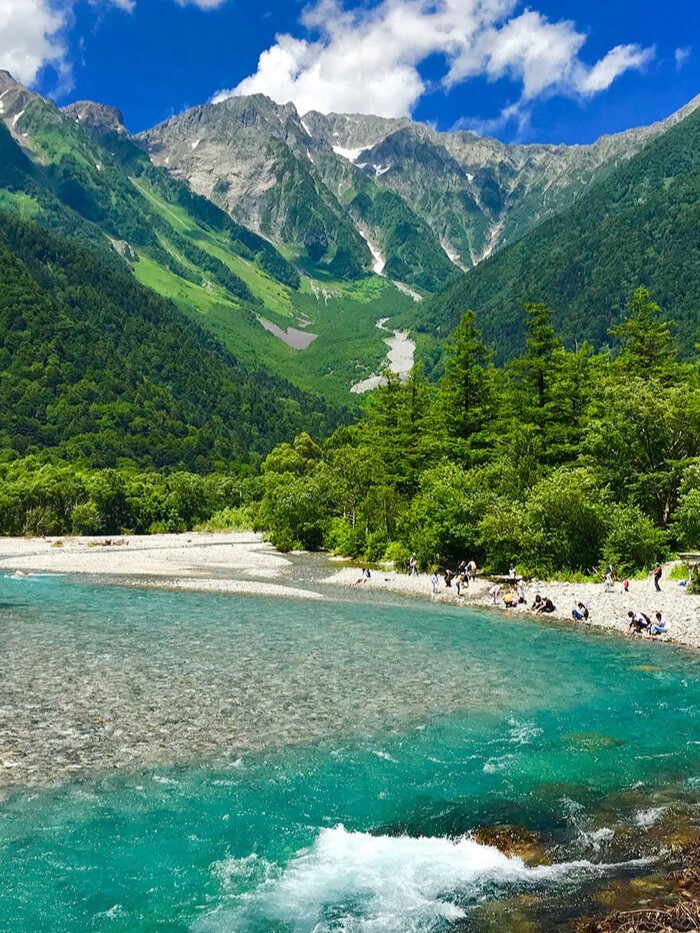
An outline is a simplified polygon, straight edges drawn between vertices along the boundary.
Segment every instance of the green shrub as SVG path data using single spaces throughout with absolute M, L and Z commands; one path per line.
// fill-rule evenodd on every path
M 611 508 L 608 518 L 608 533 L 603 552 L 604 561 L 614 565 L 618 574 L 629 574 L 641 569 L 652 566 L 657 560 L 663 560 L 668 554 L 667 535 L 652 522 L 637 506 L 629 504 L 617 504 Z
M 194 527 L 196 531 L 212 532 L 221 531 L 248 531 L 253 529 L 254 525 L 254 520 L 253 511 L 248 507 L 240 507 L 236 508 L 226 508 L 214 513 L 208 520 Z
M 401 542 L 393 541 L 386 548 L 383 556 L 384 560 L 393 563 L 395 570 L 399 571 L 403 571 L 407 569 L 411 555 L 410 550 Z
M 39 506 L 28 510 L 25 517 L 23 528 L 23 534 L 28 535 L 53 535 L 62 533 L 64 529 L 58 516 L 49 506 Z
M 357 558 L 363 552 L 365 544 L 364 534 L 357 527 L 353 527 L 349 520 L 343 516 L 331 520 L 325 539 L 325 546 L 334 553 L 353 558 Z
M 382 531 L 376 531 L 371 533 L 367 537 L 364 552 L 365 560 L 369 563 L 377 563 L 382 559 L 386 551 L 388 542 L 386 534 Z
M 93 535 L 99 533 L 100 527 L 100 517 L 98 509 L 96 505 L 93 501 L 82 503 L 78 503 L 71 512 L 71 517 L 72 533 L 79 535 Z

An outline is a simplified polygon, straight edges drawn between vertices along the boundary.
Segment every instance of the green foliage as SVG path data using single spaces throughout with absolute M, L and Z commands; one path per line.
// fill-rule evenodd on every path
M 246 480 L 224 474 L 205 476 L 180 472 L 167 475 L 162 473 L 138 473 L 131 470 L 93 470 L 69 464 L 43 464 L 34 457 L 0 466 L 0 532 L 13 535 L 32 534 L 48 535 L 65 534 L 117 534 L 126 531 L 145 533 L 157 531 L 180 531 L 211 522 L 213 527 L 234 528 L 234 517 L 242 522 L 241 502 L 245 496 Z M 224 518 L 228 524 L 219 524 Z
M 122 265 L 109 263 L 12 216 L 0 213 L 0 407 L 6 414 L 0 426 L 0 450 L 13 457 L 39 453 L 97 466 L 117 466 L 129 460 L 143 467 L 178 468 L 201 472 L 248 459 L 253 451 L 267 452 L 275 443 L 307 426 L 315 431 L 331 415 L 326 405 L 263 373 L 247 370 L 168 302 L 137 284 Z
M 627 504 L 618 504 L 612 507 L 608 519 L 608 533 L 603 555 L 605 563 L 612 563 L 616 568 L 618 574 L 631 573 L 641 568 L 650 567 L 658 560 L 662 560 L 668 555 L 668 540 L 666 535 L 638 506 Z
M 492 571 L 503 572 L 514 562 L 528 574 L 584 577 L 596 573 L 605 559 L 626 573 L 641 571 L 666 556 L 673 545 L 691 546 L 700 528 L 700 366 L 677 362 L 673 342 L 663 343 L 665 327 L 648 295 L 638 290 L 630 303 L 619 355 L 595 354 L 586 345 L 571 353 L 560 346 L 547 306 L 531 304 L 524 309 L 527 343 L 522 356 L 498 369 L 493 368 L 472 314 L 465 314 L 447 352 L 444 374 L 438 386 L 430 386 L 416 369 L 404 383 L 392 377 L 366 401 L 364 418 L 355 427 L 339 429 L 320 453 L 299 457 L 296 444 L 279 446 L 266 460 L 265 478 L 285 482 L 284 510 L 274 510 L 275 484 L 268 488 L 261 525 L 275 529 L 276 540 L 299 541 L 299 524 L 313 528 L 310 539 L 343 554 L 370 561 L 415 553 L 421 567 L 452 566 L 469 557 Z M 314 510 L 301 491 L 313 487 L 315 506 L 326 496 L 324 508 Z M 657 324 L 661 328 L 651 346 L 646 339 Z
M 389 544 L 386 549 L 384 555 L 384 560 L 393 563 L 394 567 L 397 571 L 405 571 L 408 567 L 411 556 L 411 552 L 407 546 L 399 542 L 394 541 Z
M 561 468 L 539 481 L 527 496 L 518 533 L 520 547 L 516 557 L 528 566 L 544 569 L 549 573 L 567 568 L 583 571 L 592 570 L 598 564 L 606 537 L 606 498 L 595 475 L 590 470 Z
M 667 315 L 678 322 L 678 341 L 684 355 L 691 355 L 697 342 L 700 311 L 700 245 L 696 234 L 700 221 L 700 112 L 695 111 L 660 137 L 647 143 L 636 156 L 614 170 L 606 179 L 594 185 L 569 208 L 471 270 L 446 291 L 421 307 L 421 329 L 446 337 L 457 324 L 465 308 L 473 308 L 488 342 L 495 348 L 497 361 L 514 358 L 521 350 L 524 328 L 520 308 L 523 301 L 543 302 L 557 310 L 553 321 L 565 346 L 574 348 L 586 339 L 599 348 L 609 343 L 609 329 L 621 321 L 632 289 L 641 284 L 654 294 Z
M 289 473 L 279 474 L 268 474 L 268 479 L 258 515 L 258 522 L 268 533 L 269 539 L 274 546 L 283 551 L 298 549 L 317 550 L 322 546 L 328 525 L 328 516 L 332 509 L 333 492 L 315 477 L 298 477 Z
M 681 547 L 692 549 L 700 549 L 700 488 L 688 490 L 681 498 L 675 514 L 675 520 L 672 527 L 674 536 Z

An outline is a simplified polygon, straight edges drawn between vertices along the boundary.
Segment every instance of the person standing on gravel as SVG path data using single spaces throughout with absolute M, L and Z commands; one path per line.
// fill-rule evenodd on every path
M 662 574 L 662 568 L 660 563 L 658 560 L 650 574 L 653 577 L 655 589 L 659 593 L 661 590 L 660 585 L 660 581 Z

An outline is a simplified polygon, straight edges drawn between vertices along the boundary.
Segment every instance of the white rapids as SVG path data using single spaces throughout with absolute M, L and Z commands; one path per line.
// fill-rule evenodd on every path
M 341 826 L 321 829 L 312 845 L 296 853 L 285 867 L 276 866 L 252 856 L 242 859 L 227 859 L 213 867 L 226 892 L 228 905 L 209 914 L 194 928 L 199 931 L 238 930 L 265 922 L 276 929 L 278 924 L 291 931 L 329 931 L 400 933 L 430 929 L 435 923 L 463 919 L 469 907 L 485 898 L 493 898 L 554 883 L 560 885 L 606 874 L 613 866 L 595 864 L 585 860 L 529 868 L 519 857 L 508 857 L 494 847 L 482 845 L 467 836 L 459 839 L 376 835 L 350 831 Z

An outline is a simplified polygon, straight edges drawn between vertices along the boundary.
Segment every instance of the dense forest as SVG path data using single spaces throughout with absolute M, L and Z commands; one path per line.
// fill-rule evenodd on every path
M 420 313 L 419 329 L 446 339 L 457 325 L 464 308 L 474 308 L 485 337 L 501 361 L 515 357 L 525 330 L 520 308 L 525 301 L 542 301 L 555 309 L 554 322 L 565 345 L 570 348 L 587 339 L 597 348 L 610 342 L 610 329 L 622 319 L 630 293 L 638 284 L 648 288 L 678 326 L 677 337 L 682 354 L 692 355 L 697 338 L 696 326 L 700 316 L 700 113 L 696 111 L 658 138 L 648 143 L 638 155 L 616 169 L 607 179 L 593 186 L 573 207 L 535 229 L 472 270 L 442 294 L 425 303 Z
M 4 413 L 0 429 L 0 456 L 4 462 L 35 455 L 43 461 L 63 460 L 93 468 L 125 465 L 146 468 L 184 469 L 200 473 L 248 463 L 269 451 L 275 443 L 306 429 L 324 436 L 342 417 L 322 401 L 264 373 L 241 366 L 231 354 L 169 302 L 137 283 L 120 260 L 103 261 L 99 255 L 53 236 L 37 225 L 21 222 L 12 214 L 0 212 L 0 407 Z
M 514 560 L 525 573 L 591 572 L 604 559 L 629 573 L 667 555 L 670 549 L 700 546 L 700 364 L 679 361 L 671 327 L 645 289 L 638 289 L 631 298 L 624 321 L 614 329 L 619 351 L 594 353 L 586 343 L 573 352 L 565 350 L 551 323 L 552 311 L 543 304 L 528 305 L 521 311 L 526 338 L 522 354 L 497 369 L 470 312 L 464 314 L 448 346 L 444 376 L 436 387 L 426 381 L 417 367 L 405 385 L 389 374 L 387 384 L 371 396 L 360 423 L 340 428 L 320 447 L 307 436 L 277 447 L 262 464 L 262 498 L 242 510 L 279 547 L 327 548 L 369 562 L 389 559 L 404 565 L 413 552 L 424 569 L 470 558 L 493 570 L 505 570 Z

